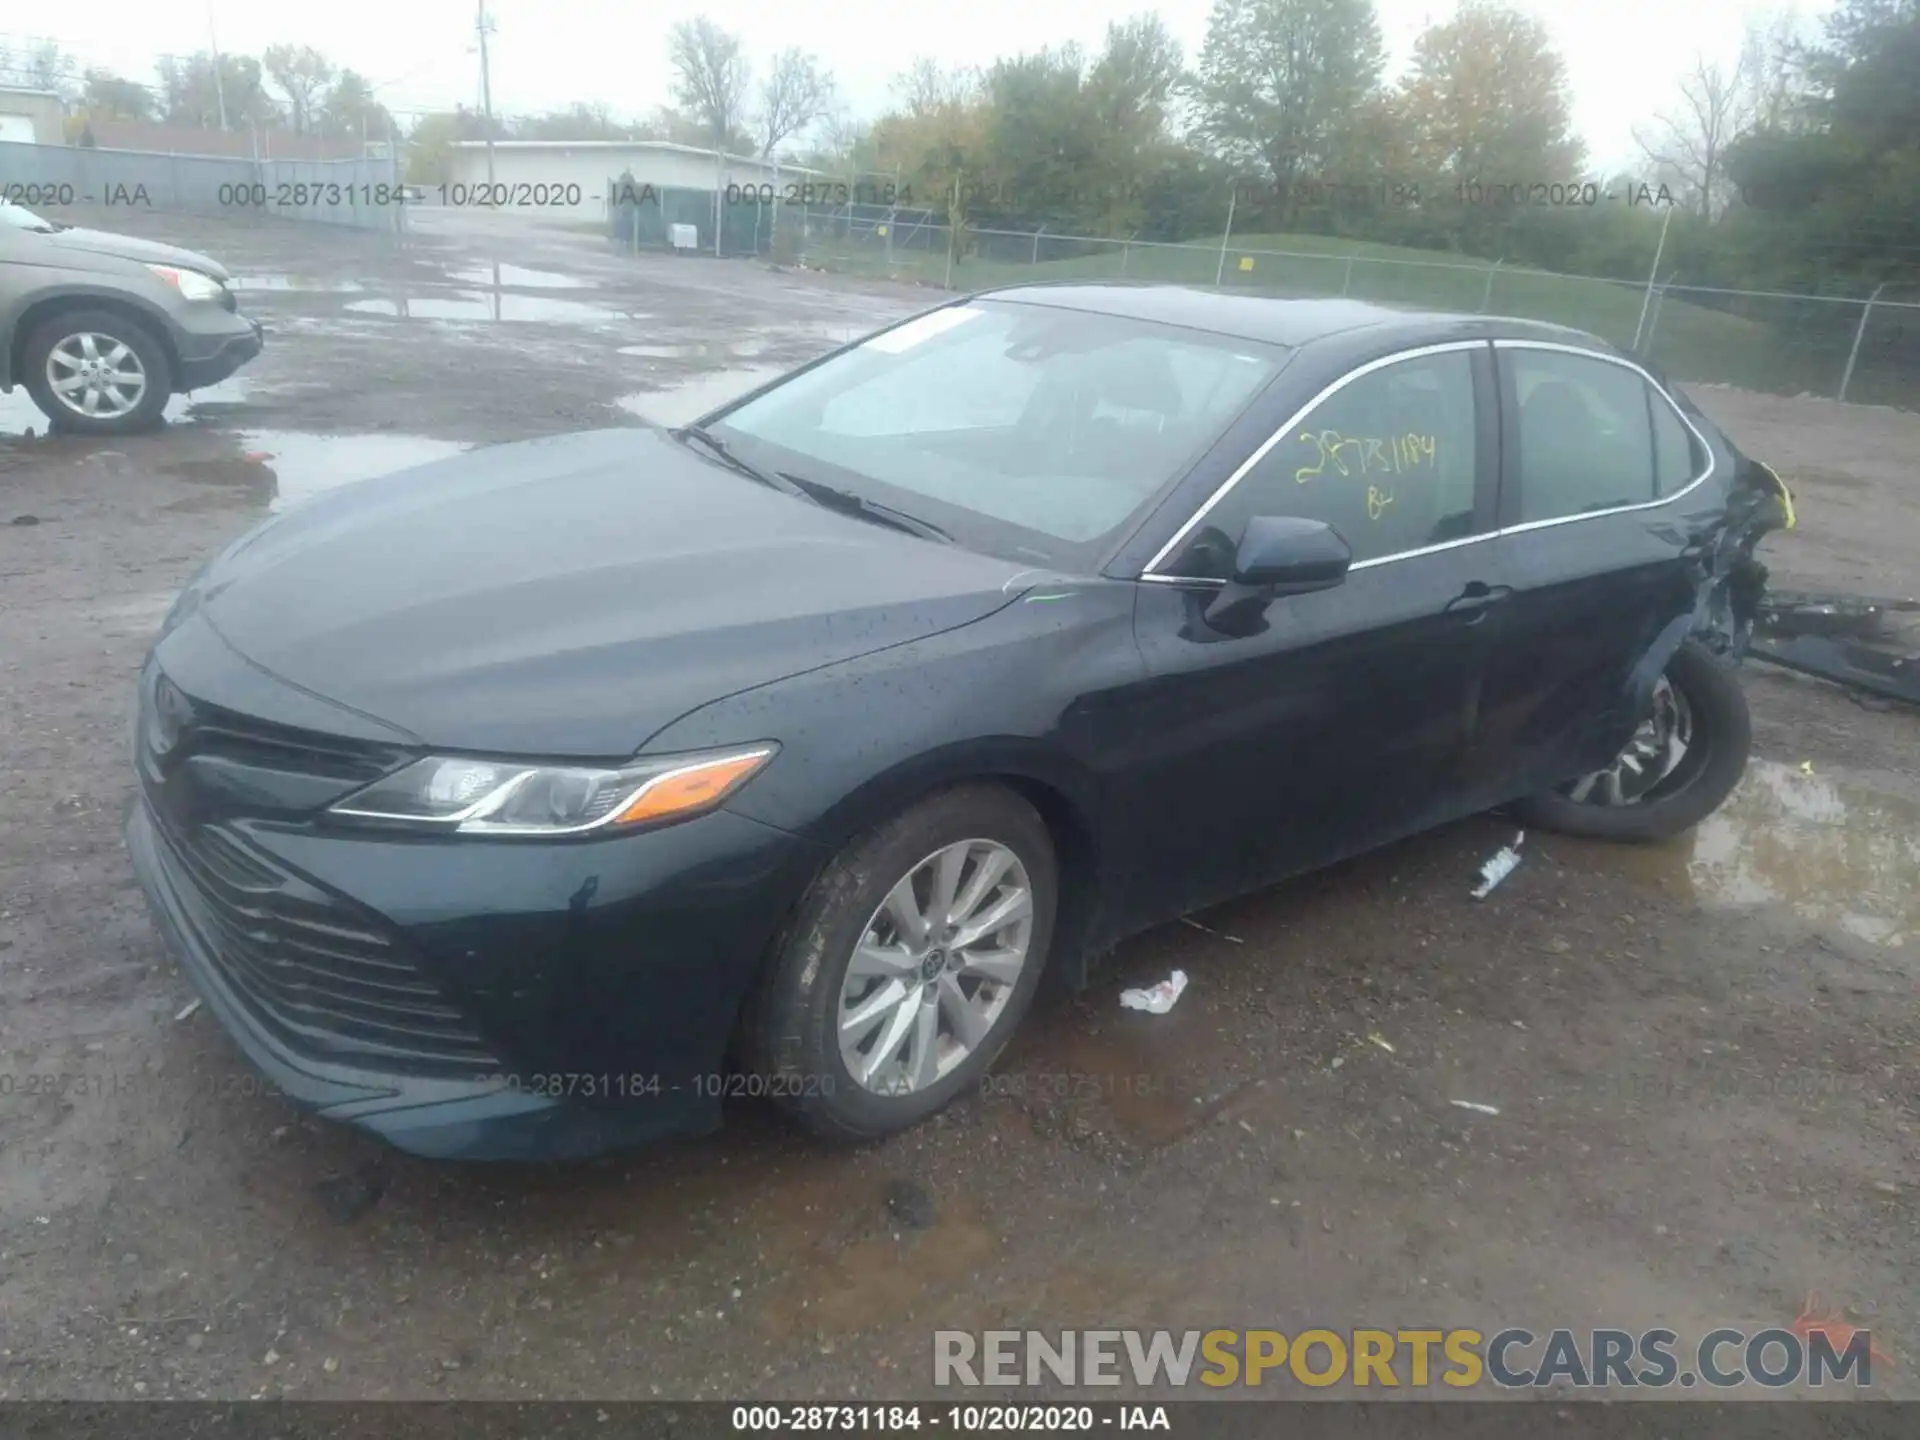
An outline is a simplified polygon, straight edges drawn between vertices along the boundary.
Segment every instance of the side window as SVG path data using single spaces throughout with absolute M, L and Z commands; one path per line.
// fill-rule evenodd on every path
M 1350 545 L 1355 561 L 1381 558 L 1472 533 L 1476 470 L 1474 394 L 1470 352 L 1463 349 L 1398 361 L 1349 381 L 1301 419 L 1208 515 L 1166 570 L 1173 574 L 1224 577 L 1246 520 L 1258 514 L 1324 520 Z
M 1646 392 L 1653 430 L 1656 495 L 1662 497 L 1674 494 L 1688 485 L 1705 467 L 1705 457 L 1701 455 L 1699 443 L 1671 404 L 1658 392 L 1649 386 Z
M 1561 518 L 1656 499 L 1655 444 L 1647 383 L 1635 370 L 1600 359 L 1547 350 L 1502 347 L 1499 358 L 1510 370 L 1518 400 L 1520 520 L 1524 522 Z

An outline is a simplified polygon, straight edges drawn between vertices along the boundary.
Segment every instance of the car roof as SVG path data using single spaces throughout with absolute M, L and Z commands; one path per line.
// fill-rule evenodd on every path
M 1221 291 L 1186 285 L 1120 282 L 1038 282 L 983 291 L 971 298 L 1072 309 L 1185 327 L 1294 349 L 1362 329 L 1394 326 L 1410 344 L 1430 338 L 1504 337 L 1542 339 L 1610 351 L 1615 348 L 1591 334 L 1561 326 L 1518 318 L 1404 308 L 1342 298 L 1297 298 Z

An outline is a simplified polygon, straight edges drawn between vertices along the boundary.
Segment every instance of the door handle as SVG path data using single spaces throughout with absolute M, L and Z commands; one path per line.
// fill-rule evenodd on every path
M 1491 585 L 1477 580 L 1468 583 L 1460 593 L 1444 607 L 1445 613 L 1458 618 L 1468 624 L 1479 623 L 1491 607 L 1508 599 L 1512 593 L 1512 587 L 1507 585 Z

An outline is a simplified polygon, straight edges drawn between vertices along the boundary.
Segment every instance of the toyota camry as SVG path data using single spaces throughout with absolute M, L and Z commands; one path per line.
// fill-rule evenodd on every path
M 421 1154 L 481 1158 L 566 1156 L 715 1126 L 726 1094 L 767 1094 L 823 1136 L 858 1140 L 914 1124 L 981 1079 L 1045 983 L 1072 988 L 1117 940 L 1200 908 L 1474 812 L 1509 805 L 1528 823 L 1621 840 L 1668 837 L 1718 807 L 1743 772 L 1750 729 L 1734 670 L 1765 578 L 1753 546 L 1793 517 L 1786 489 L 1656 372 L 1591 335 L 1537 323 L 1153 286 L 1061 285 L 1007 288 L 943 305 L 827 355 L 681 429 L 624 428 L 504 445 L 348 487 L 270 519 L 216 556 L 173 605 L 142 675 L 128 844 L 157 921 L 212 1013 L 291 1099 Z

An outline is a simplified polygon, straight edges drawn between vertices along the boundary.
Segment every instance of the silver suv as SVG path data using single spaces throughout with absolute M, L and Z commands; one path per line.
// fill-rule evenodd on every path
M 260 351 L 264 339 L 261 324 L 240 314 L 224 267 L 205 255 L 161 243 L 48 221 L 19 206 L 0 201 L 0 392 L 21 383 L 56 428 L 87 434 L 122 434 L 155 424 L 170 396 L 223 380 Z

